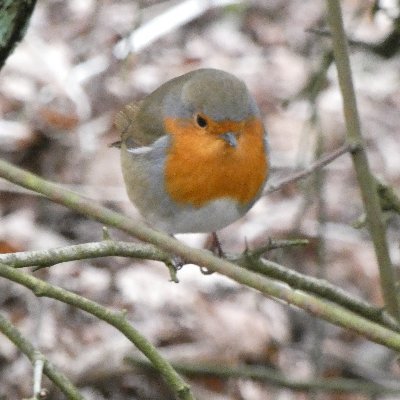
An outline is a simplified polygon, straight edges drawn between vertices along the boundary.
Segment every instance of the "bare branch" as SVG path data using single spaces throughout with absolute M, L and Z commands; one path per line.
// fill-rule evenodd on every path
M 355 297 L 342 289 L 322 279 L 306 276 L 290 268 L 285 267 L 269 260 L 261 259 L 245 253 L 241 257 L 232 260 L 244 267 L 274 279 L 278 279 L 289 284 L 292 288 L 302 290 L 320 296 L 320 297 L 339 304 L 347 309 L 360 315 L 370 320 L 374 321 L 400 333 L 400 324 L 382 309 L 372 305 L 365 301 Z
M 357 149 L 351 153 L 354 167 L 360 188 L 366 214 L 367 226 L 373 242 L 380 272 L 381 287 L 387 309 L 396 319 L 400 320 L 400 305 L 396 285 L 396 279 L 389 253 L 386 237 L 386 232 L 375 181 L 371 173 L 363 141 L 352 76 L 348 52 L 348 46 L 344 29 L 341 8 L 339 0 L 327 0 L 328 14 L 328 20 L 332 35 L 333 50 L 338 74 L 339 84 L 343 99 L 343 109 L 347 130 L 347 140 Z
M 0 254 L 0 262 L 16 268 L 22 268 L 31 266 L 42 267 L 48 267 L 60 263 L 71 261 L 112 256 L 130 257 L 134 258 L 154 260 L 163 262 L 167 264 L 171 264 L 171 258 L 169 255 L 152 245 L 127 242 L 122 242 L 110 240 L 62 247 L 45 250 Z
M 68 398 L 74 400 L 84 400 L 84 397 L 80 394 L 75 386 L 70 382 L 68 378 L 58 371 L 57 372 L 56 368 L 24 337 L 16 327 L 1 314 L 0 315 L 0 330 L 20 351 L 26 355 L 33 364 L 39 359 L 43 361 L 43 371 Z
M 281 283 L 245 269 L 225 260 L 216 257 L 207 251 L 191 248 L 164 233 L 153 230 L 138 221 L 134 221 L 123 215 L 101 206 L 92 201 L 86 200 L 75 193 L 65 190 L 50 182 L 44 180 L 33 174 L 16 167 L 0 159 L 0 176 L 12 182 L 40 193 L 55 201 L 102 223 L 106 225 L 115 227 L 142 240 L 147 241 L 169 253 L 178 255 L 184 260 L 203 267 L 211 271 L 223 274 L 238 282 L 253 288 L 266 295 L 271 296 L 297 306 L 318 317 L 338 325 L 352 330 L 376 342 L 400 351 L 400 335 L 396 332 L 364 318 L 338 305 L 321 299 L 298 290 L 294 290 L 285 284 Z M 0 265 L 0 275 L 12 280 L 20 281 L 11 274 L 20 272 L 5 265 Z
M 317 170 L 327 165 L 342 155 L 353 150 L 352 146 L 348 144 L 344 144 L 344 145 L 311 164 L 305 169 L 290 176 L 275 184 L 267 185 L 263 195 L 272 193 L 281 189 L 285 186 L 289 184 L 293 183 L 305 178 L 313 173 Z
M 339 378 L 316 378 L 308 380 L 302 379 L 290 378 L 275 369 L 262 366 L 241 365 L 237 366 L 206 363 L 197 364 L 181 363 L 176 362 L 172 364 L 177 371 L 187 376 L 194 377 L 217 377 L 221 379 L 228 379 L 235 378 L 259 380 L 281 388 L 284 387 L 293 390 L 308 392 L 317 390 L 321 392 L 343 393 L 350 392 L 364 393 L 370 395 L 395 394 L 400 393 L 400 387 L 396 381 L 391 385 L 385 385 L 353 379 Z M 129 356 L 125 358 L 129 364 L 135 367 L 146 368 L 153 370 L 153 366 L 145 360 Z

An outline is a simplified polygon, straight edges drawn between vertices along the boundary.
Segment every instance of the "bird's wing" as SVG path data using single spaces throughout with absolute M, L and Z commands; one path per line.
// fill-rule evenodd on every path
M 132 148 L 145 146 L 149 146 L 162 136 L 165 135 L 165 132 L 161 115 L 161 108 L 160 101 L 154 101 L 151 95 L 138 102 L 128 104 L 116 115 L 114 123 L 121 135 L 121 142 L 124 142 L 128 148 Z
M 121 141 L 116 143 L 115 147 L 120 147 L 120 143 L 123 142 L 129 141 L 129 147 L 137 147 L 142 145 L 140 138 L 138 137 L 136 123 L 138 110 L 140 109 L 141 102 L 127 104 L 127 105 L 115 115 L 114 123 L 121 136 Z

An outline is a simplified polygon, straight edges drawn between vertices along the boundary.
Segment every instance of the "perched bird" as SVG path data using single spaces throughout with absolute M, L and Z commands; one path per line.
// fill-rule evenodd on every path
M 149 224 L 155 228 L 171 234 L 184 233 L 214 232 L 230 224 L 244 215 L 261 195 L 269 170 L 266 135 L 257 105 L 243 82 L 229 73 L 215 69 L 199 69 L 170 80 L 136 104 L 130 104 L 117 114 L 115 124 L 121 135 L 121 159 L 123 175 L 129 197 Z

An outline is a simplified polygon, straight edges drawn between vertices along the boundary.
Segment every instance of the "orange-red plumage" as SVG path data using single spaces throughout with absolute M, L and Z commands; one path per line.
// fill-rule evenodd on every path
M 268 168 L 264 147 L 264 130 L 259 118 L 251 117 L 244 121 L 220 121 L 216 122 L 208 119 L 208 130 L 197 127 L 191 120 L 165 118 L 165 129 L 172 137 L 171 145 L 166 159 L 165 174 L 167 192 L 175 201 L 184 204 L 188 204 L 198 207 L 212 200 L 225 197 L 235 200 L 242 204 L 250 202 L 257 194 L 267 178 Z M 227 131 L 238 132 L 238 140 L 237 147 L 231 147 L 224 141 L 218 138 L 218 135 Z

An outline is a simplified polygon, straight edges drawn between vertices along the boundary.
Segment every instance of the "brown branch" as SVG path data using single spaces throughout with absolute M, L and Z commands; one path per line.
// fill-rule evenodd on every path
M 289 184 L 293 183 L 305 178 L 317 170 L 322 168 L 344 154 L 353 150 L 352 146 L 348 144 L 345 144 L 340 147 L 334 151 L 326 155 L 325 156 L 309 165 L 308 167 L 303 170 L 292 175 L 275 184 L 271 184 L 266 187 L 264 194 L 269 194 L 281 189 L 285 186 Z

